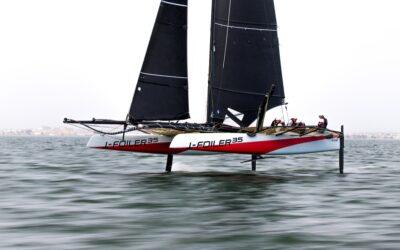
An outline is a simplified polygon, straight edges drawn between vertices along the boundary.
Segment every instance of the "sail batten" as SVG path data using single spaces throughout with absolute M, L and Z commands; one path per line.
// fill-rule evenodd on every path
M 227 28 L 236 29 L 249 30 L 260 31 L 264 31 L 277 32 L 277 29 L 267 28 L 257 28 L 250 26 L 243 26 L 229 25 L 216 22 L 215 21 L 215 25 Z
M 160 6 L 143 64 L 134 95 L 129 113 L 129 119 L 134 122 L 142 121 L 165 120 L 181 120 L 189 118 L 188 91 L 187 47 L 187 0 L 170 0 L 166 1 L 162 0 Z
M 178 3 L 169 1 L 163 1 L 165 0 L 161 1 L 163 3 L 172 5 L 182 7 L 186 7 L 187 9 L 187 4 Z M 183 0 L 182 2 L 184 2 Z
M 265 95 L 264 93 L 256 92 L 250 92 L 245 90 L 241 90 L 231 89 L 219 87 L 212 87 L 212 89 L 220 91 L 233 93 L 247 95 L 260 96 L 265 97 Z M 284 98 L 284 96 L 274 95 L 271 96 L 274 98 Z
M 144 75 L 153 76 L 167 78 L 183 79 L 188 79 L 188 77 L 186 76 L 177 76 L 165 75 L 155 74 L 142 72 L 140 73 Z
M 276 90 L 270 101 L 270 109 L 282 104 L 285 97 L 284 92 L 277 31 L 277 25 L 273 0 L 253 0 L 249 2 L 241 0 L 213 0 L 213 6 L 211 34 L 212 34 L 210 52 L 211 56 L 210 63 L 210 69 L 208 103 L 208 122 L 222 122 L 229 113 L 229 108 L 244 114 L 239 126 L 249 126 L 257 117 L 259 108 L 265 96 L 272 85 L 276 85 Z

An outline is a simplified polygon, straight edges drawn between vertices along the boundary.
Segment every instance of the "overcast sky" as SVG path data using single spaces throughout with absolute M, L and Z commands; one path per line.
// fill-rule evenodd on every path
M 0 129 L 17 128 L 36 128 L 42 126 L 61 126 L 63 117 L 82 119 L 95 117 L 102 118 L 124 119 L 127 114 L 160 1 L 152 0 L 107 1 L 101 0 L 0 0 Z M 289 104 L 289 115 L 310 124 L 317 123 L 318 114 L 326 114 L 332 128 L 337 130 L 342 123 L 348 132 L 400 132 L 400 120 L 398 114 L 400 107 L 400 0 L 275 0 L 276 5 L 286 97 Z M 205 120 L 205 103 L 207 80 L 210 19 L 210 0 L 189 0 L 189 74 L 191 113 L 194 120 L 200 122 Z M 270 119 L 281 116 L 277 110 L 268 115 Z

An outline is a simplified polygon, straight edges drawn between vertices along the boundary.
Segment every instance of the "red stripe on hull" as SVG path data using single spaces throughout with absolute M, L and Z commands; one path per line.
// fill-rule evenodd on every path
M 143 153 L 165 154 L 177 154 L 186 151 L 186 149 L 182 149 L 170 148 L 170 142 L 166 143 L 158 143 L 139 145 L 116 146 L 104 147 L 97 147 L 98 149 L 102 149 L 120 151 L 136 152 Z
M 192 148 L 192 150 L 204 151 L 217 152 L 229 153 L 246 154 L 266 154 L 277 150 L 296 145 L 306 143 L 318 141 L 329 138 L 325 136 L 320 136 L 318 137 L 312 137 L 298 138 L 278 140 L 269 140 L 254 142 L 250 142 L 240 143 L 222 146 L 218 146 L 199 148 Z

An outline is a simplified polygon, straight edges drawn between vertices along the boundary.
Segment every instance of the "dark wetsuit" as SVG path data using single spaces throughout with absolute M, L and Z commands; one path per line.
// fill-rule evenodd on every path
M 325 118 L 323 118 L 323 122 L 319 122 L 318 127 L 323 128 L 327 128 L 328 124 L 328 120 Z

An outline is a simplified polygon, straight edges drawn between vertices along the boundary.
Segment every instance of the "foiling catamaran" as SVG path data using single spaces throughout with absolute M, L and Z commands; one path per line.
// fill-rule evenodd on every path
M 251 155 L 252 169 L 256 170 L 256 161 L 267 155 L 282 155 L 320 152 L 340 150 L 343 163 L 343 126 L 341 132 L 334 131 L 316 126 L 263 127 L 265 114 L 268 110 L 285 104 L 285 99 L 280 57 L 275 10 L 273 0 L 212 0 L 212 12 L 207 113 L 207 122 L 201 124 L 181 122 L 189 118 L 187 54 L 187 0 L 162 0 L 160 6 L 145 58 L 127 118 L 121 121 L 97 119 L 78 121 L 65 118 L 64 123 L 82 125 L 96 132 L 86 146 L 92 148 L 168 155 L 166 171 L 171 172 L 173 155 L 226 153 Z M 97 129 L 95 125 L 110 125 L 121 126 L 120 131 L 113 133 Z M 236 125 L 226 125 L 225 120 L 232 120 Z M 250 127 L 256 121 L 256 127 Z

